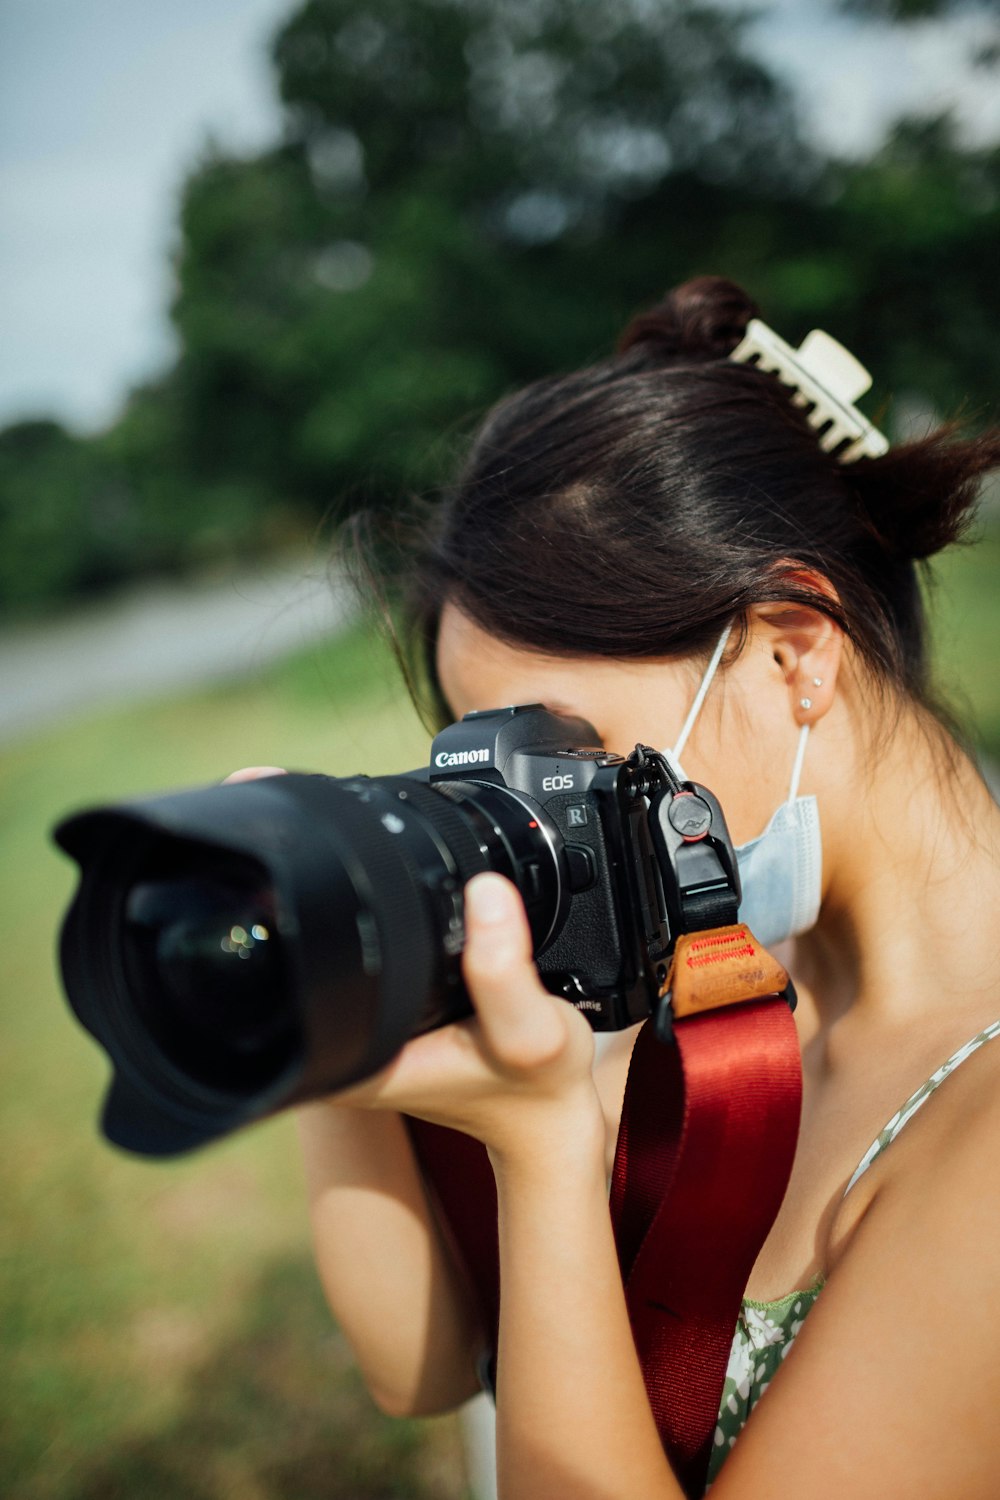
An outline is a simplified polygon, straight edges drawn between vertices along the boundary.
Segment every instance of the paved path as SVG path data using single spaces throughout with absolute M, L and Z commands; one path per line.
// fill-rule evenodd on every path
M 317 563 L 300 562 L 275 569 L 260 568 L 219 582 L 153 584 L 50 622 L 0 630 L 0 743 L 9 742 L 76 714 L 119 701 L 156 696 L 198 684 L 253 672 L 266 663 L 337 631 L 351 614 L 354 605 L 346 584 Z

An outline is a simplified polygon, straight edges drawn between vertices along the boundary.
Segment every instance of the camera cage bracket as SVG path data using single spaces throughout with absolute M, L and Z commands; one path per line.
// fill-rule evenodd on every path
M 679 780 L 663 754 L 638 743 L 628 758 L 633 794 L 649 798 L 649 823 L 674 942 L 669 968 L 661 964 L 657 971 L 660 982 L 652 1019 L 656 1036 L 665 1045 L 674 1041 L 674 1021 L 778 994 L 794 1012 L 798 998 L 786 968 L 761 945 L 747 926 L 735 920 L 741 897 L 738 864 L 722 811 L 713 795 L 695 782 Z

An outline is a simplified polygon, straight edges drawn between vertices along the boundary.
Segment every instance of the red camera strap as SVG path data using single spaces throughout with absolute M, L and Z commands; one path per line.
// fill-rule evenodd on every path
M 670 980 L 688 964 L 708 988 L 675 1006 L 674 1044 L 660 1042 L 650 1021 L 638 1033 L 629 1070 L 612 1182 L 611 1210 L 630 1320 L 649 1400 L 666 1451 L 689 1497 L 703 1491 L 733 1335 L 749 1274 L 781 1204 L 794 1157 L 801 1099 L 801 1066 L 797 1034 L 789 1004 L 774 992 L 781 969 L 743 927 L 680 940 Z M 495 1352 L 499 1310 L 499 1271 L 495 1185 L 486 1150 L 470 1137 L 419 1121 L 409 1123 L 423 1169 L 457 1256 L 469 1275 Z M 758 996 L 733 1004 L 735 982 Z M 714 939 L 725 952 L 706 958 Z M 760 999 L 760 985 L 772 985 L 770 994 Z M 722 989 L 715 981 L 726 968 Z
M 751 1270 L 780 1206 L 794 1159 L 801 1098 L 800 1054 L 793 1016 L 785 1000 L 774 998 L 707 1013 L 676 1023 L 674 1047 L 659 1044 L 649 1022 L 640 1031 L 632 1057 L 613 1175 L 612 1212 L 630 1319 L 647 1391 L 660 1436 L 687 1495 L 702 1494 L 735 1327 Z

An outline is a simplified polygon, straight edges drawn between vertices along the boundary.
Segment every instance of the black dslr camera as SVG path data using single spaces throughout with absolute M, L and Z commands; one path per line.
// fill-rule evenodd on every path
M 336 1090 L 378 1071 L 413 1036 L 471 1013 L 461 974 L 464 884 L 478 871 L 497 870 L 515 882 L 527 911 L 543 984 L 578 1007 L 597 1030 L 621 1029 L 652 1014 L 667 1037 L 670 1012 L 663 990 L 668 959 L 679 934 L 735 922 L 740 895 L 737 865 L 721 808 L 707 789 L 677 780 L 662 757 L 640 745 L 627 758 L 599 747 L 593 726 L 531 705 L 469 714 L 434 739 L 429 767 L 401 776 L 336 778 L 297 774 L 191 791 L 79 813 L 60 824 L 55 838 L 81 866 L 81 882 L 62 929 L 61 962 L 67 993 L 78 1018 L 106 1050 L 115 1069 L 102 1120 L 110 1140 L 149 1157 L 179 1153 L 287 1105 Z

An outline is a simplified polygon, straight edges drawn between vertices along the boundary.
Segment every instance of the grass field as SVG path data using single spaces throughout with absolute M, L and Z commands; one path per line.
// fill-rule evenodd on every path
M 45 838 L 54 821 L 73 807 L 158 788 L 208 781 L 249 760 L 346 773 L 402 769 L 426 758 L 427 738 L 402 699 L 383 652 L 355 637 L 306 654 L 254 682 L 100 716 L 8 751 L 0 758 L 0 908 L 3 987 L 0 997 L 0 1180 L 2 1184 L 0 1314 L 0 1493 L 21 1500 L 316 1500 L 457 1499 L 466 1492 L 454 1423 L 410 1424 L 379 1418 L 364 1393 L 317 1290 L 309 1252 L 297 1151 L 289 1119 L 271 1121 L 190 1159 L 155 1166 L 111 1151 L 97 1136 L 94 1119 L 106 1072 L 102 1056 L 66 1011 L 54 974 L 54 934 L 73 884 L 72 868 Z
M 423 760 L 428 745 L 381 649 L 355 634 L 249 682 L 94 717 L 0 753 L 0 950 L 3 976 L 0 997 L 0 1257 L 0 1493 L 23 1500 L 328 1500 L 459 1500 L 465 1489 L 454 1423 L 392 1423 L 373 1412 L 319 1296 L 310 1259 L 299 1167 L 290 1121 L 280 1118 L 178 1163 L 153 1165 L 112 1152 L 97 1136 L 94 1119 L 106 1072 L 102 1057 L 68 1014 L 53 971 L 54 935 L 73 883 L 71 867 L 48 842 L 47 831 L 59 816 L 80 805 L 215 778 L 240 764 L 266 762 L 333 772 L 400 770 Z M 970 719 L 981 742 L 1000 763 L 1000 533 L 946 558 L 936 596 L 942 683 Z

